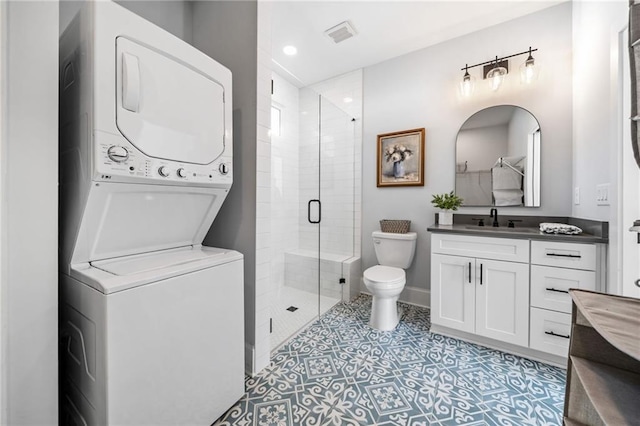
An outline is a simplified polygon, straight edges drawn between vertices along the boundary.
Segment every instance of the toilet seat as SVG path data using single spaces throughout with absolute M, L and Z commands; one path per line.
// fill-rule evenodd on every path
M 370 285 L 373 285 L 377 287 L 390 287 L 403 286 L 406 281 L 406 275 L 404 270 L 400 268 L 380 265 L 376 265 L 365 270 L 363 274 L 364 281 Z

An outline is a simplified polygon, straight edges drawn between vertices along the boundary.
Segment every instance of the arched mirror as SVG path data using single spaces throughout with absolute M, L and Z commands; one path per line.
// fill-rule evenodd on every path
M 539 122 L 530 112 L 520 107 L 509 105 L 500 105 L 478 111 L 466 120 L 458 132 L 456 143 L 456 168 L 455 191 L 457 195 L 463 198 L 465 206 L 517 206 L 540 207 L 540 148 L 541 136 Z

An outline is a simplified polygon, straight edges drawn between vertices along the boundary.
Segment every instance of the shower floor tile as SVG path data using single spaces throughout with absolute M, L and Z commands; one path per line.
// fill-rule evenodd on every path
M 296 333 L 318 318 L 318 297 L 317 293 L 312 293 L 286 286 L 282 286 L 279 290 L 272 305 L 272 320 L 271 349 L 275 350 Z M 322 296 L 320 298 L 320 315 L 324 314 L 339 301 L 338 299 Z M 298 308 L 293 311 L 288 310 L 291 306 Z
M 397 328 L 389 332 L 376 331 L 367 325 L 372 299 L 365 294 L 350 303 L 339 303 L 273 353 L 270 365 L 254 377 L 246 379 L 246 395 L 213 425 L 336 425 L 561 425 L 565 383 L 565 370 L 531 360 L 429 332 L 430 322 L 428 309 L 402 304 L 403 316 Z

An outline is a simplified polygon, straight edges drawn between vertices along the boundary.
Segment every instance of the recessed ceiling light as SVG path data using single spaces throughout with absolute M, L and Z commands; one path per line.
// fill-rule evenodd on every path
M 350 97 L 345 97 L 344 99 L 343 97 L 343 102 L 346 103 L 350 103 L 354 100 Z
M 296 55 L 297 53 L 297 49 L 296 47 L 291 45 L 288 45 L 283 48 L 283 51 L 286 55 L 291 56 Z

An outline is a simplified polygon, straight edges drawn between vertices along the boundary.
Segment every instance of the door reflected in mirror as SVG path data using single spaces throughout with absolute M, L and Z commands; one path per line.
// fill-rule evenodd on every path
M 517 206 L 540 207 L 540 153 L 541 133 L 538 121 L 530 112 L 520 107 L 509 105 L 501 105 L 487 108 L 477 112 L 467 119 L 458 132 L 456 144 L 456 168 L 455 191 L 457 195 L 464 199 L 464 206 Z

